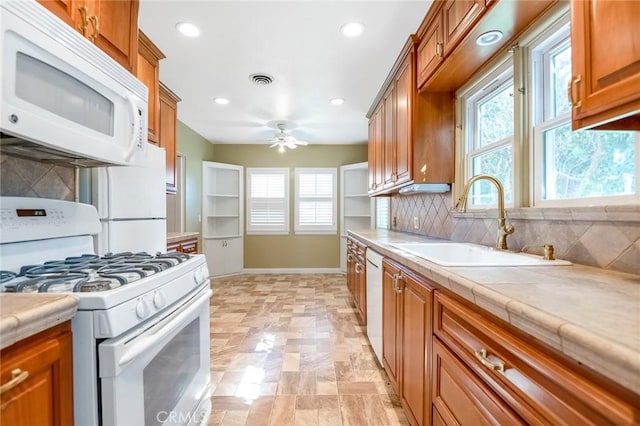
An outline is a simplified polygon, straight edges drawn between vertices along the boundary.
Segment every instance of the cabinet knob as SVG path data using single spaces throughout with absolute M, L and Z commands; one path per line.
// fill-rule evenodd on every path
M 15 387 L 26 380 L 29 376 L 29 371 L 24 371 L 18 368 L 11 371 L 11 380 L 0 387 L 0 394 L 4 393 Z
M 99 21 L 97 16 L 96 15 L 92 15 L 88 17 L 88 19 L 91 24 L 93 28 L 93 31 L 90 37 L 94 43 L 99 33 Z

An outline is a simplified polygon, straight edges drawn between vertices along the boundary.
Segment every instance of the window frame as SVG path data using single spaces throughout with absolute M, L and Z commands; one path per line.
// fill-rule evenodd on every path
M 294 231 L 296 235 L 335 235 L 338 231 L 337 208 L 338 210 L 337 187 L 338 168 L 332 167 L 319 167 L 309 168 L 303 167 L 294 169 L 295 180 L 294 215 Z M 328 174 L 332 176 L 332 194 L 331 198 L 332 206 L 332 224 L 328 225 L 303 225 L 299 223 L 300 214 L 299 207 L 301 201 L 308 200 L 320 200 L 325 198 L 315 197 L 300 197 L 300 176 L 304 174 L 311 174 L 315 175 L 324 174 Z
M 247 235 L 288 235 L 290 232 L 290 172 L 289 168 L 257 167 L 247 167 L 246 172 L 246 231 Z M 281 225 L 256 225 L 251 223 L 251 214 L 254 202 L 251 196 L 251 176 L 255 174 L 266 175 L 282 175 L 284 178 L 284 196 L 282 200 L 284 215 L 284 223 Z M 263 199 L 261 196 L 256 198 Z
M 461 130 L 457 136 L 461 142 L 459 146 L 461 150 L 463 169 L 460 175 L 463 180 L 462 185 L 472 177 L 473 162 L 474 158 L 484 154 L 502 149 L 507 146 L 511 146 L 511 161 L 512 165 L 511 184 L 515 191 L 516 184 L 513 169 L 516 155 L 515 138 L 517 121 L 514 113 L 514 131 L 511 135 L 484 146 L 475 148 L 479 145 L 479 128 L 477 120 L 477 110 L 482 103 L 501 91 L 508 85 L 512 83 L 515 93 L 516 87 L 516 79 L 515 66 L 511 55 L 507 55 L 500 58 L 494 67 L 457 93 L 459 104 L 459 111 L 463 114 Z M 495 208 L 498 203 L 472 204 L 469 199 L 466 207 L 470 210 L 481 210 Z M 512 200 L 505 206 L 513 206 L 513 195 Z M 516 101 L 514 93 L 514 106 Z M 461 186 L 458 193 L 462 192 Z

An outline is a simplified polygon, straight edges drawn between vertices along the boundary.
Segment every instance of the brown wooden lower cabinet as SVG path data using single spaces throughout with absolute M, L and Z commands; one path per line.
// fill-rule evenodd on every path
M 2 425 L 21 426 L 73 426 L 73 407 L 72 342 L 70 322 L 66 322 L 42 332 L 8 347 L 1 351 L 0 383 L 2 388 L 0 396 L 0 421 Z
M 514 425 L 525 424 L 508 406 L 505 402 L 496 395 L 443 344 L 434 336 L 433 343 L 433 400 L 434 410 L 442 424 L 451 425 L 473 426 L 478 425 Z
M 351 236 L 347 240 L 347 275 L 346 277 L 347 287 L 352 297 L 362 324 L 366 326 L 366 260 L 365 255 L 367 247 L 357 242 Z
M 193 236 L 195 237 L 190 237 L 177 241 L 172 242 L 167 244 L 167 252 L 175 251 L 190 254 L 194 254 L 198 252 L 198 236 Z
M 383 363 L 392 386 L 400 398 L 407 417 L 412 425 L 421 425 L 429 424 L 431 403 L 430 392 L 430 363 L 432 324 L 432 287 L 427 280 L 408 269 L 385 258 L 383 265 Z
M 399 263 L 386 258 L 383 262 L 383 301 L 382 314 L 383 366 L 392 387 L 399 397 L 411 425 L 515 425 L 519 424 L 582 425 L 640 425 L 640 397 L 594 372 L 478 307 L 450 293 L 437 283 L 433 283 Z

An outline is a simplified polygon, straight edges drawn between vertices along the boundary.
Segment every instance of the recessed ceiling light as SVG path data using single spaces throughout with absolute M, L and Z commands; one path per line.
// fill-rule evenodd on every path
M 226 105 L 230 103 L 229 99 L 222 97 L 218 97 L 214 99 L 215 102 L 220 105 Z
M 364 28 L 364 25 L 360 23 L 356 22 L 352 22 L 350 23 L 344 24 L 340 29 L 340 30 L 344 36 L 349 37 L 355 37 L 359 35 L 363 32 Z
M 196 37 L 200 35 L 200 31 L 198 27 L 191 23 L 185 22 L 180 22 L 176 24 L 176 29 L 182 34 L 189 37 Z
M 500 41 L 503 37 L 503 32 L 496 30 L 492 30 L 482 34 L 478 36 L 476 40 L 476 44 L 480 46 L 486 46 L 494 44 Z
M 342 105 L 344 103 L 344 99 L 340 98 L 335 98 L 330 100 L 331 104 L 336 105 Z

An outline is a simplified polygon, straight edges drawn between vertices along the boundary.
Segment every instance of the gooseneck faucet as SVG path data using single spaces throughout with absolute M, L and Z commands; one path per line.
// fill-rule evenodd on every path
M 514 233 L 515 228 L 511 225 L 506 225 L 506 215 L 504 205 L 504 190 L 502 185 L 499 180 L 492 176 L 488 175 L 476 175 L 469 179 L 464 188 L 461 196 L 453 209 L 456 211 L 462 212 L 466 210 L 466 206 L 469 190 L 472 185 L 479 180 L 486 180 L 494 184 L 498 193 L 498 236 L 496 245 L 496 249 L 501 250 L 507 250 L 507 236 Z

